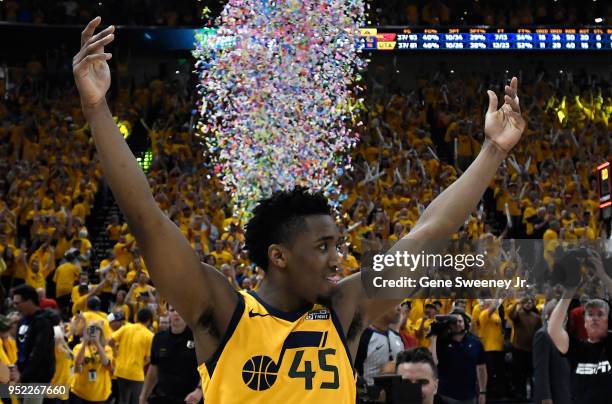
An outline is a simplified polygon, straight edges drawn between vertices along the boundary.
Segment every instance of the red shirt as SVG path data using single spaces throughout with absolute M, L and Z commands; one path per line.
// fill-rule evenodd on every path
M 577 339 L 582 340 L 587 340 L 588 337 L 584 323 L 584 305 L 572 309 L 569 316 L 569 330 L 572 335 Z
M 54 299 L 46 298 L 42 298 L 44 299 L 40 299 L 39 304 L 41 309 L 49 308 L 58 310 L 58 306 L 57 303 Z
M 404 349 L 406 350 L 410 349 L 415 348 L 418 346 L 418 341 L 413 335 L 409 334 L 403 330 L 400 330 L 400 335 L 402 339 L 404 345 Z

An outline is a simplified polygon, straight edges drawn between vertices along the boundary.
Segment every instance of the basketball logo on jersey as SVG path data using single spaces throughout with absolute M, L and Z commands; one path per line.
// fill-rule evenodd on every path
M 242 371 L 242 377 L 245 384 L 251 389 L 257 391 L 267 390 L 273 386 L 277 378 L 285 354 L 288 350 L 313 347 L 315 348 L 324 347 L 327 340 L 327 332 L 294 331 L 290 333 L 284 342 L 277 362 L 269 356 L 261 355 L 257 355 L 252 357 L 245 362 Z M 297 350 L 288 374 L 290 378 L 304 378 L 304 386 L 306 390 L 313 390 L 312 381 L 315 374 L 312 370 L 312 366 L 311 361 L 301 361 L 305 350 Z M 339 375 L 337 366 L 327 364 L 327 355 L 335 355 L 336 350 L 329 348 L 318 350 L 319 368 L 325 372 L 331 372 L 333 378 L 333 382 L 322 382 L 319 388 L 328 389 L 337 389 L 339 385 Z M 304 370 L 299 370 L 302 366 Z

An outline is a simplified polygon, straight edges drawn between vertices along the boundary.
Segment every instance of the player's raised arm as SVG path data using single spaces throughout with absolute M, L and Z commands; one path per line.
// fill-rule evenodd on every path
M 110 86 L 110 71 L 107 61 L 112 56 L 104 51 L 104 47 L 113 41 L 115 27 L 111 26 L 93 35 L 101 20 L 98 16 L 88 24 L 81 36 L 81 49 L 73 59 L 73 72 L 81 100 L 83 112 L 91 128 L 104 174 L 122 211 L 125 215 L 130 229 L 134 234 L 156 287 L 181 314 L 196 332 L 198 322 L 203 313 L 211 313 L 214 329 L 223 336 L 237 302 L 237 295 L 220 273 L 212 267 L 202 264 L 181 232 L 161 211 L 153 197 L 147 181 L 113 119 L 105 98 L 106 93 Z
M 498 99 L 493 91 L 488 91 L 489 103 L 485 121 L 485 131 L 486 139 L 480 153 L 464 174 L 432 201 L 408 235 L 401 239 L 389 250 L 388 255 L 406 251 L 410 254 L 417 254 L 434 242 L 449 240 L 451 235 L 460 228 L 468 214 L 474 210 L 494 176 L 498 168 L 508 153 L 520 139 L 527 123 L 521 115 L 517 93 L 518 87 L 517 79 L 513 78 L 509 86 L 505 87 L 504 104 L 498 110 Z M 364 306 L 367 318 L 373 318 L 400 302 L 395 300 L 368 300 L 360 285 L 359 273 L 346 279 L 341 286 L 344 290 L 343 296 L 347 296 L 349 301 L 342 304 L 354 302 Z M 345 312 L 342 320 L 347 321 L 345 316 L 351 316 L 351 310 L 356 309 L 347 305 L 337 310 Z M 415 289 L 405 289 L 406 297 L 414 295 Z M 394 268 L 388 268 L 382 271 L 399 272 Z

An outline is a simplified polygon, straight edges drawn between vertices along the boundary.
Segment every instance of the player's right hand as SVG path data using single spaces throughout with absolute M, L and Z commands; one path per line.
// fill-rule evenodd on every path
M 105 95 L 109 88 L 111 79 L 109 66 L 107 62 L 113 55 L 104 52 L 104 47 L 112 42 L 114 38 L 114 26 L 110 26 L 97 34 L 93 35 L 95 30 L 99 25 L 101 21 L 101 17 L 96 17 L 86 26 L 81 35 L 81 47 L 79 51 L 73 58 L 73 73 L 80 96 L 83 109 L 92 108 L 98 105 L 105 100 Z

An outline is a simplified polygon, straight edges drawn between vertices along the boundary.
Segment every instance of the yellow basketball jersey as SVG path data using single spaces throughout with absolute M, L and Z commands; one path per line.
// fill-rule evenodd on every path
M 333 312 L 325 306 L 315 305 L 297 312 L 288 313 L 279 311 L 264 303 L 255 292 L 240 292 L 239 303 L 226 334 L 218 350 L 210 360 L 200 365 L 198 369 L 202 379 L 205 404 L 250 403 L 281 403 L 354 404 L 356 400 L 356 381 L 345 339 L 339 321 Z

